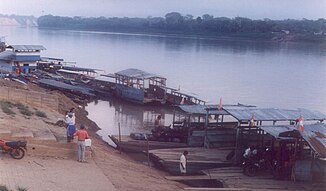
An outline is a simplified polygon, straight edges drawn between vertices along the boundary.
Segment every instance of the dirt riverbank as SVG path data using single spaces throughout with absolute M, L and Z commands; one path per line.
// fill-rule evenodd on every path
M 44 179 L 44 171 L 53 176 L 53 168 L 57 172 L 56 176 L 62 176 L 64 177 L 55 179 L 55 183 L 62 188 L 71 177 L 71 173 L 66 174 L 67 167 L 64 163 L 69 163 L 74 168 L 82 168 L 76 173 L 82 173 L 88 171 L 95 171 L 86 176 L 95 176 L 88 179 L 89 184 L 94 184 L 93 187 L 96 191 L 98 181 L 91 181 L 101 174 L 101 178 L 105 181 L 102 176 L 106 177 L 107 181 L 111 182 L 115 189 L 123 191 L 140 190 L 157 191 L 162 190 L 179 190 L 185 186 L 173 181 L 168 181 L 163 177 L 167 174 L 133 160 L 126 154 L 121 154 L 113 148 L 109 147 L 95 132 L 99 129 L 95 122 L 88 119 L 86 111 L 60 92 L 51 92 L 59 97 L 59 111 L 51 111 L 44 108 L 33 108 L 45 112 L 47 116 L 47 120 L 34 116 L 28 117 L 24 116 L 14 109 L 16 115 L 7 115 L 0 110 L 0 121 L 3 126 L 9 126 L 11 130 L 18 133 L 23 129 L 31 131 L 32 136 L 41 131 L 37 129 L 33 132 L 33 128 L 46 126 L 48 130 L 52 132 L 56 138 L 64 136 L 65 132 L 64 127 L 59 127 L 52 124 L 56 121 L 63 118 L 66 111 L 73 107 L 76 108 L 76 118 L 77 128 L 81 124 L 85 124 L 92 139 L 93 156 L 89 159 L 89 163 L 83 164 L 76 161 L 76 156 L 64 157 L 59 159 L 55 157 L 35 156 L 28 154 L 28 156 L 22 159 L 29 164 L 34 163 L 30 161 L 41 161 L 36 163 L 41 163 L 43 173 L 38 173 L 34 169 L 33 165 L 23 165 L 23 161 L 20 162 L 23 170 L 33 172 L 33 177 L 36 182 L 40 179 Z M 0 80 L 0 86 L 4 86 L 13 87 L 19 89 L 43 92 L 49 91 L 32 84 L 24 85 L 14 82 L 4 80 Z M 4 168 L 11 168 L 11 172 L 18 170 L 14 163 L 15 161 L 10 160 L 10 157 L 5 157 Z M 63 155 L 66 150 L 61 149 L 60 145 L 57 147 L 53 147 L 54 151 L 58 156 Z M 70 186 L 68 190 L 72 190 L 74 186 Z M 78 179 L 78 174 L 74 178 L 74 180 Z M 27 152 L 34 152 L 30 150 Z M 8 128 L 2 128 L 5 130 Z M 1 182 L 5 184 L 7 182 Z M 8 176 L 7 178 L 11 180 Z

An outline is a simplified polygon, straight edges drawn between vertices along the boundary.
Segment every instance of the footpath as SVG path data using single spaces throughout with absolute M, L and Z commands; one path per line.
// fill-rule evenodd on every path
M 17 190 L 18 187 L 27 189 L 30 191 L 83 191 L 89 191 L 93 190 L 100 191 L 115 191 L 116 189 L 107 177 L 103 173 L 93 160 L 90 160 L 86 163 L 79 163 L 75 160 L 61 159 L 49 158 L 33 157 L 27 156 L 20 160 L 13 159 L 8 155 L 2 155 L 0 163 L 0 183 L 7 186 L 8 189 Z

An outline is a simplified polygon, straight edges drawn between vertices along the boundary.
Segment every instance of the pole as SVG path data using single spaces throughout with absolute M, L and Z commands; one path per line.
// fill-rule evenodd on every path
M 120 155 L 121 153 L 121 135 L 120 122 L 118 123 L 119 133 L 119 145 L 120 143 L 119 149 Z
M 146 135 L 147 145 L 147 158 L 148 166 L 151 167 L 150 165 L 149 152 L 149 141 L 147 136 Z

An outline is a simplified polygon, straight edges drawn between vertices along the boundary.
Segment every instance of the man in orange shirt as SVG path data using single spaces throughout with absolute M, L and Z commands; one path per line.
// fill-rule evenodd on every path
M 78 138 L 77 144 L 78 146 L 78 161 L 81 162 L 85 162 L 85 139 L 88 139 L 89 137 L 89 136 L 86 130 L 85 131 L 85 126 L 83 124 L 79 127 L 81 128 L 75 133 L 74 132 L 74 136 L 77 136 Z

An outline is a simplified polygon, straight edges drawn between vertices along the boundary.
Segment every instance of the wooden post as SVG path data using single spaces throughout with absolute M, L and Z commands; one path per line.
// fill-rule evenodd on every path
M 118 123 L 119 133 L 119 144 L 120 142 L 119 151 L 121 155 L 121 135 L 120 122 Z
M 149 154 L 149 141 L 147 136 L 146 135 L 147 145 L 147 158 L 148 166 L 151 167 L 150 163 Z

